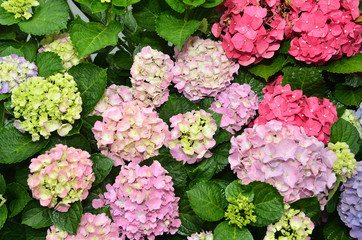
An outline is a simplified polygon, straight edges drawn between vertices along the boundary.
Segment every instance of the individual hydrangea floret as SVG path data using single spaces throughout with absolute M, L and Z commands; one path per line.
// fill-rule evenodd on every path
M 223 114 L 222 119 L 221 117 L 220 127 L 228 131 L 233 134 L 241 129 L 242 126 L 249 124 L 252 118 L 256 115 L 256 111 L 258 108 L 258 98 L 256 94 L 251 89 L 249 85 L 245 84 L 241 85 L 237 83 L 233 83 L 215 97 L 215 101 L 211 105 L 210 109 L 218 113 Z
M 340 217 L 343 222 L 350 228 L 351 228 L 350 232 L 350 236 L 359 240 L 362 240 L 362 216 L 361 212 L 362 202 L 362 162 L 357 162 L 357 174 L 353 176 L 344 183 L 341 188 L 340 202 L 337 208 Z
M 37 51 L 40 52 L 53 52 L 57 54 L 61 58 L 63 65 L 64 68 L 67 69 L 71 68 L 72 66 L 77 65 L 82 62 L 85 61 L 85 57 L 79 58 L 78 53 L 72 42 L 70 38 L 69 33 L 60 33 L 59 31 L 52 34 L 46 35 L 40 42 L 41 48 Z
M 353 175 L 356 174 L 356 169 L 357 167 L 356 162 L 356 158 L 355 160 L 354 155 L 350 150 L 348 144 L 344 142 L 337 142 L 336 144 L 330 143 L 328 145 L 329 148 L 336 154 L 337 158 L 333 165 L 333 171 L 340 177 L 342 182 L 344 182 Z
M 328 99 L 324 98 L 323 100 L 316 97 L 308 97 L 303 94 L 302 90 L 296 90 L 292 91 L 290 85 L 281 86 L 283 76 L 279 76 L 272 84 L 266 86 L 263 90 L 264 98 L 259 105 L 258 111 L 259 115 L 254 122 L 256 124 L 264 124 L 271 120 L 277 120 L 283 122 L 283 125 L 293 125 L 303 127 L 305 132 L 309 136 L 314 136 L 320 141 L 326 144 L 329 142 L 331 125 L 338 120 L 336 108 Z
M 13 89 L 11 99 L 12 104 L 11 107 L 14 108 L 14 115 L 18 120 L 15 121 L 16 126 L 19 130 L 29 132 L 32 136 L 32 140 L 35 141 L 39 140 L 40 135 L 45 137 L 47 139 L 51 134 L 51 132 L 56 131 L 60 136 L 64 136 L 69 133 L 75 120 L 80 118 L 80 114 L 82 110 L 82 100 L 78 91 L 76 82 L 75 82 L 73 77 L 67 73 L 62 74 L 58 73 L 45 79 L 41 77 L 34 77 L 30 78 L 25 82 L 21 83 Z
M 82 217 L 79 225 L 77 230 L 77 234 L 75 235 L 70 234 L 60 229 L 54 225 L 49 228 L 47 232 L 46 240 L 87 240 L 87 239 L 91 240 L 95 239 L 102 240 L 122 240 L 119 237 L 119 230 L 115 223 L 111 223 L 111 218 L 107 217 L 105 213 L 94 215 L 90 213 L 85 213 Z
M 115 160 L 114 165 L 116 166 L 125 164 L 125 161 L 131 161 L 137 164 L 150 157 L 158 155 L 158 151 L 163 145 L 168 134 L 168 126 L 163 120 L 158 117 L 158 113 L 155 111 L 153 106 L 148 106 L 137 100 L 123 102 L 116 106 L 108 107 L 103 114 L 103 121 L 97 121 L 92 129 L 94 136 L 97 141 L 97 145 L 103 154 Z
M 291 239 L 298 240 L 307 240 L 311 239 L 310 235 L 314 229 L 314 225 L 310 218 L 306 217 L 305 213 L 299 210 L 292 209 L 289 205 L 284 205 L 284 213 L 280 220 L 273 224 L 268 225 L 266 235 L 263 240 L 287 240 Z
M 358 130 L 360 137 L 361 139 L 362 137 L 362 126 L 360 121 L 357 116 L 356 111 L 350 110 L 348 109 L 347 108 L 341 117 L 341 118 L 347 121 L 353 125 Z
M 335 174 L 332 170 L 333 165 L 337 158 L 334 152 L 324 147 L 323 143 L 319 141 L 314 137 L 308 137 L 305 133 L 302 128 L 290 125 L 283 126 L 281 122 L 273 120 L 264 125 L 254 125 L 253 128 L 248 128 L 240 135 L 231 139 L 231 145 L 229 160 L 232 170 L 237 173 L 238 178 L 245 184 L 255 181 L 260 181 L 268 183 L 276 187 L 284 198 L 284 202 L 291 203 L 303 198 L 317 196 L 323 209 L 327 201 L 328 191 L 334 187 L 336 180 Z
M 37 66 L 33 63 L 28 62 L 25 58 L 18 56 L 14 54 L 4 57 L 0 57 L 0 94 L 4 94 L 12 91 L 13 88 L 20 83 L 26 81 L 28 78 L 37 76 L 38 72 Z
M 173 78 L 172 70 L 174 63 L 169 56 L 163 53 L 153 49 L 148 46 L 143 48 L 142 48 L 141 52 L 136 55 L 132 66 L 130 71 L 132 76 L 131 78 L 133 93 L 135 98 L 147 104 L 152 104 L 156 107 L 158 107 L 168 100 L 169 92 L 168 88 Z
M 224 90 L 230 84 L 233 79 L 233 74 L 238 72 L 239 65 L 228 59 L 224 51 L 220 42 L 213 41 L 209 39 L 201 39 L 198 37 L 191 37 L 183 44 L 181 51 L 175 46 L 175 56 L 176 61 L 172 72 L 174 76 L 173 80 L 172 80 L 179 92 L 184 94 L 185 97 L 194 102 L 198 102 L 205 97 L 215 97 L 220 92 Z
M 88 190 L 90 189 L 95 178 L 92 168 L 93 165 L 88 152 L 61 144 L 57 144 L 55 147 L 43 154 L 31 160 L 30 169 L 30 173 L 28 177 L 28 185 L 32 192 L 34 198 L 40 200 L 40 204 L 61 212 L 67 212 L 71 203 L 85 199 L 88 195 Z
M 187 240 L 213 240 L 213 235 L 211 231 L 209 231 L 203 232 L 205 231 L 198 233 L 191 234 L 193 235 L 187 237 Z
M 225 213 L 225 218 L 227 221 L 228 219 L 230 224 L 234 224 L 241 228 L 248 225 L 249 224 L 256 221 L 256 215 L 254 215 L 255 205 L 246 197 L 240 193 L 237 198 L 232 198 L 227 200 L 230 202 Z
M 140 166 L 132 163 L 123 166 L 113 185 L 108 184 L 106 187 L 107 191 L 104 195 L 100 194 L 100 199 L 93 200 L 93 207 L 97 208 L 109 205 L 112 218 L 117 226 L 119 227 L 122 240 L 126 237 L 130 239 L 139 240 L 147 239 L 152 240 L 157 236 L 169 233 L 175 234 L 182 223 L 179 218 L 178 206 L 179 198 L 175 196 L 172 179 L 158 161 L 154 161 L 151 166 Z
M 208 150 L 215 146 L 216 142 L 213 137 L 217 129 L 217 125 L 211 114 L 203 110 L 198 111 L 194 110 L 193 111 L 182 114 L 181 113 L 170 118 L 171 126 L 170 136 L 168 142 L 170 152 L 175 159 L 184 163 L 192 164 L 200 161 L 204 158 L 208 158 L 212 156 L 212 153 Z
M 16 18 L 19 18 L 27 20 L 32 17 L 32 13 L 28 12 L 32 7 L 35 7 L 39 5 L 39 2 L 35 0 L 4 0 L 1 5 L 7 12 L 14 14 L 15 19 Z
M 108 108 L 115 107 L 119 105 L 123 102 L 134 100 L 134 99 L 131 88 L 127 86 L 123 86 L 123 85 L 120 86 L 113 84 L 107 88 L 104 93 L 102 97 L 93 110 L 89 115 L 103 116 L 102 115 Z

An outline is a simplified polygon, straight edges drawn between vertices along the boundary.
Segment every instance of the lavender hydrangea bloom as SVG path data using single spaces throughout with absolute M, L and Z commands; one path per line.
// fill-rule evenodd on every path
M 338 205 L 337 209 L 342 221 L 350 228 L 351 228 L 350 232 L 350 236 L 359 239 L 357 240 L 362 240 L 362 162 L 357 162 L 357 174 L 353 176 L 344 183 L 341 188 L 340 204 Z

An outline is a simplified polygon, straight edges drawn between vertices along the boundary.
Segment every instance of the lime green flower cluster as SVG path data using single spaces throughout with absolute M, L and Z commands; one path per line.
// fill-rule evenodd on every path
M 35 0 L 5 0 L 1 5 L 7 12 L 12 13 L 15 15 L 15 18 L 20 18 L 28 20 L 30 17 L 31 19 L 32 14 L 27 11 L 32 7 L 38 6 L 39 4 L 39 2 Z
M 355 111 L 347 109 L 343 114 L 341 118 L 349 122 L 358 130 L 360 137 L 361 139 L 362 137 L 362 124 L 361 126 L 360 122 L 355 113 Z
M 346 182 L 347 178 L 349 178 L 353 175 L 357 173 L 357 169 L 356 158 L 355 160 L 354 155 L 350 150 L 348 144 L 344 142 L 338 142 L 334 144 L 330 142 L 327 146 L 336 154 L 337 158 L 333 165 L 333 170 L 336 174 L 340 176 L 342 182 Z
M 32 140 L 35 141 L 39 140 L 41 134 L 43 136 L 47 139 L 50 136 L 52 132 L 56 130 L 60 136 L 64 136 L 69 133 L 75 120 L 80 118 L 80 113 L 82 110 L 82 101 L 75 82 L 72 76 L 67 73 L 63 74 L 59 73 L 45 79 L 41 77 L 33 77 L 15 87 L 11 96 L 12 106 L 14 109 L 14 116 L 18 119 L 15 124 L 20 130 L 27 131 L 32 135 Z
M 112 1 L 110 0 L 101 0 L 102 3 L 110 3 Z
M 229 223 L 234 224 L 235 224 L 240 228 L 241 228 L 251 223 L 256 221 L 256 217 L 254 214 L 253 216 L 255 207 L 253 203 L 246 197 L 240 193 L 237 198 L 232 198 L 227 200 L 230 202 L 227 208 L 225 215 L 226 220 L 229 220 Z
M 284 213 L 282 217 L 279 221 L 274 224 L 268 225 L 266 235 L 263 240 L 309 240 L 310 238 L 309 236 L 312 232 L 314 228 L 314 225 L 310 218 L 306 217 L 304 213 L 298 210 L 291 209 L 289 205 L 284 205 Z

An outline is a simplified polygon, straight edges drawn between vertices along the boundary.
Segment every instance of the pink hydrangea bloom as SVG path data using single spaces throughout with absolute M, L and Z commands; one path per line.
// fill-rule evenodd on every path
M 220 42 L 213 41 L 209 39 L 201 39 L 198 37 L 190 37 L 183 45 L 180 52 L 176 46 L 175 49 L 175 57 L 176 61 L 172 72 L 174 75 L 173 82 L 180 93 L 182 92 L 186 98 L 192 101 L 197 102 L 207 96 L 214 97 L 220 92 L 224 90 L 230 84 L 233 79 L 233 74 L 238 72 L 239 65 L 228 59 L 224 51 Z
M 223 114 L 220 125 L 220 127 L 228 131 L 233 134 L 237 131 L 241 130 L 241 127 L 248 124 L 255 115 L 258 108 L 258 99 L 257 95 L 253 92 L 248 84 L 241 85 L 237 83 L 233 83 L 222 92 L 215 97 L 215 101 L 211 105 L 210 109 L 218 113 Z
M 163 53 L 153 49 L 148 46 L 143 48 L 142 48 L 141 52 L 136 55 L 131 70 L 131 78 L 133 93 L 136 98 L 141 101 L 147 104 L 152 104 L 156 107 L 158 107 L 168 100 L 169 92 L 168 87 L 171 83 L 173 76 L 172 70 L 174 63 L 169 56 Z
M 280 0 L 261 1 L 249 0 L 226 0 L 223 4 L 223 9 L 224 11 L 219 23 L 215 23 L 212 28 L 213 35 L 222 39 L 222 45 L 226 52 L 226 55 L 230 58 L 238 60 L 239 64 L 245 66 L 259 62 L 263 59 L 273 57 L 275 51 L 279 49 L 281 40 L 284 40 L 284 30 L 286 25 L 285 21 L 279 13 Z
M 154 161 L 151 166 L 141 166 L 131 163 L 127 166 L 123 166 L 113 185 L 106 185 L 107 191 L 104 195 L 100 195 L 100 199 L 93 200 L 93 207 L 97 208 L 110 205 L 110 209 L 111 215 L 115 223 L 119 227 L 122 238 L 126 237 L 130 239 L 140 240 L 147 239 L 154 240 L 156 236 L 166 233 L 175 234 L 182 223 L 179 218 L 178 207 L 179 198 L 175 197 L 172 179 L 158 161 Z
M 298 200 L 302 198 L 317 196 L 323 209 L 327 201 L 328 190 L 332 189 L 336 181 L 336 177 L 332 170 L 333 164 L 337 158 L 334 152 L 324 147 L 323 143 L 319 141 L 314 137 L 308 137 L 305 133 L 302 128 L 290 125 L 285 126 L 279 121 L 272 120 L 264 125 L 256 125 L 252 128 L 248 128 L 240 135 L 231 139 L 231 146 L 229 160 L 231 167 L 243 184 L 247 184 L 253 181 L 262 181 L 271 184 L 276 187 L 284 198 L 285 203 L 290 203 Z
M 103 115 L 103 121 L 97 121 L 92 129 L 94 136 L 97 141 L 97 145 L 103 154 L 115 160 L 114 166 L 126 164 L 124 161 L 130 161 L 138 163 L 147 158 L 158 155 L 158 149 L 162 147 L 168 133 L 168 127 L 166 123 L 158 117 L 158 113 L 155 111 L 153 106 L 148 106 L 137 100 L 123 102 L 116 106 L 107 108 Z
M 170 135 L 168 139 L 168 145 L 171 154 L 175 159 L 184 163 L 192 164 L 200 161 L 204 158 L 208 158 L 212 156 L 212 153 L 208 150 L 214 147 L 216 143 L 213 137 L 217 129 L 217 125 L 211 114 L 203 110 L 194 111 L 181 114 L 181 113 L 170 118 L 171 126 L 172 130 L 170 131 Z
M 88 152 L 61 144 L 57 144 L 54 148 L 44 154 L 32 159 L 29 167 L 31 173 L 28 177 L 28 185 L 32 192 L 34 198 L 39 199 L 42 206 L 46 206 L 52 208 L 60 212 L 67 212 L 71 203 L 81 200 L 85 200 L 88 195 L 88 190 L 90 189 L 95 178 L 92 168 L 92 162 L 89 158 L 90 156 Z
M 290 85 L 281 86 L 282 76 L 279 76 L 274 83 L 266 86 L 263 90 L 264 94 L 264 98 L 259 105 L 259 117 L 255 119 L 254 124 L 265 124 L 271 120 L 277 120 L 283 122 L 283 125 L 295 125 L 303 128 L 308 136 L 313 136 L 324 143 L 327 144 L 330 138 L 330 128 L 333 123 L 338 120 L 336 108 L 328 99 L 324 98 L 323 100 L 316 97 L 306 97 L 301 90 L 296 90 L 292 91 Z
M 121 240 L 118 226 L 117 227 L 115 223 L 111 223 L 111 218 L 107 217 L 105 213 L 94 215 L 90 213 L 85 213 L 82 217 L 79 225 L 77 230 L 77 234 L 75 235 L 70 234 L 60 229 L 54 225 L 49 228 L 47 232 L 46 240 L 77 240 L 96 239 L 103 240 L 101 239 L 108 240 Z

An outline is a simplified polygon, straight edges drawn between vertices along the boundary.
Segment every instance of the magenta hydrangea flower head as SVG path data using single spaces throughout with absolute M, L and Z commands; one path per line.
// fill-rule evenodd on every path
M 175 57 L 176 61 L 172 72 L 174 76 L 173 80 L 172 80 L 179 92 L 184 94 L 185 97 L 194 102 L 198 102 L 205 97 L 215 97 L 220 92 L 224 90 L 230 84 L 233 79 L 233 74 L 238 72 L 239 65 L 228 59 L 224 51 L 220 42 L 213 41 L 209 39 L 202 39 L 198 37 L 191 37 L 183 44 L 181 51 L 175 46 Z
M 131 78 L 133 93 L 135 98 L 147 104 L 152 104 L 156 107 L 158 107 L 168 100 L 169 92 L 168 87 L 171 83 L 173 76 L 172 70 L 174 63 L 167 54 L 161 52 L 153 49 L 149 46 L 143 48 L 135 57 L 134 62 L 131 68 Z
M 62 33 L 58 31 L 52 34 L 47 35 L 41 40 L 40 44 L 42 47 L 37 51 L 40 52 L 53 52 L 60 56 L 61 59 L 63 63 L 63 68 L 68 69 L 75 65 L 77 65 L 81 62 L 85 61 L 85 57 L 79 58 L 78 53 L 76 49 L 72 43 L 69 33 Z
M 49 228 L 47 232 L 46 240 L 85 240 L 89 239 L 110 240 L 121 240 L 118 226 L 114 223 L 111 223 L 111 218 L 107 217 L 105 213 L 94 215 L 90 213 L 85 213 L 82 217 L 79 225 L 77 230 L 77 234 L 75 235 L 70 234 L 60 229 L 54 225 Z
M 5 57 L 0 57 L 0 94 L 4 94 L 12 91 L 13 88 L 22 82 L 26 81 L 28 78 L 37 76 L 38 72 L 37 66 L 33 63 L 28 62 L 25 58 L 17 56 L 16 53 Z
M 113 185 L 106 185 L 107 191 L 104 195 L 100 195 L 100 199 L 93 200 L 93 207 L 97 208 L 110 205 L 110 209 L 111 215 L 115 223 L 119 228 L 122 235 L 122 240 L 125 236 L 130 239 L 140 240 L 147 239 L 154 240 L 156 236 L 166 233 L 175 234 L 182 223 L 179 218 L 178 207 L 179 198 L 175 197 L 172 179 L 158 161 L 154 161 L 151 166 L 140 166 L 133 163 L 123 166 Z
M 283 125 L 293 125 L 303 127 L 307 135 L 316 137 L 320 141 L 326 144 L 329 142 L 330 136 L 330 128 L 333 123 L 338 120 L 336 108 L 328 99 L 324 98 L 323 100 L 316 97 L 308 97 L 303 94 L 302 90 L 296 90 L 292 91 L 290 85 L 281 86 L 282 76 L 280 76 L 271 84 L 266 86 L 263 90 L 264 98 L 259 105 L 258 111 L 259 115 L 254 122 L 256 124 L 265 124 L 271 120 L 277 120 L 283 122 Z
M 283 126 L 282 122 L 273 120 L 263 125 L 254 125 L 253 128 L 248 128 L 240 135 L 231 139 L 231 145 L 229 160 L 231 167 L 243 184 L 247 184 L 253 181 L 262 181 L 271 184 L 279 190 L 286 203 L 290 203 L 298 200 L 302 198 L 317 196 L 323 209 L 327 201 L 328 191 L 333 188 L 336 181 L 336 176 L 332 169 L 337 157 L 329 148 L 325 148 L 323 143 L 319 141 L 314 137 L 308 137 L 302 128 L 296 126 L 290 125 Z
M 340 217 L 343 222 L 350 228 L 351 228 L 350 232 L 350 236 L 359 240 L 362 240 L 362 162 L 357 162 L 357 174 L 353 176 L 344 183 L 341 188 L 340 202 L 337 208 Z
M 137 164 L 150 157 L 158 155 L 158 151 L 163 145 L 168 134 L 168 126 L 163 120 L 158 117 L 158 113 L 155 111 L 153 106 L 146 105 L 138 100 L 123 102 L 116 106 L 108 107 L 103 114 L 103 121 L 97 121 L 92 129 L 94 136 L 97 141 L 97 145 L 103 154 L 115 160 L 114 165 L 116 166 L 125 164 L 125 161 L 131 161 Z
M 90 189 L 95 178 L 92 168 L 92 162 L 90 159 L 90 155 L 88 152 L 61 144 L 57 144 L 56 146 L 45 153 L 31 160 L 30 171 L 27 182 L 32 192 L 34 198 L 40 200 L 40 204 L 56 210 L 60 212 L 67 212 L 71 203 L 85 199 L 88 195 L 88 190 Z
M 199 233 L 195 233 L 190 236 L 187 237 L 187 240 L 213 240 L 213 233 L 211 231 L 207 231 L 205 232 L 203 231 Z
M 281 40 L 284 40 L 284 30 L 286 25 L 285 21 L 280 14 L 280 1 L 278 0 L 263 1 L 251 0 L 225 0 L 222 7 L 224 11 L 219 23 L 215 23 L 212 28 L 212 32 L 214 36 L 220 38 L 222 41 L 222 45 L 226 52 L 226 55 L 230 58 L 238 60 L 239 64 L 245 66 L 259 62 L 263 59 L 273 57 L 275 51 L 279 49 Z
M 228 131 L 233 134 L 241 129 L 242 126 L 249 124 L 252 118 L 256 115 L 256 111 L 258 108 L 258 104 L 259 104 L 257 95 L 251 89 L 249 85 L 245 84 L 241 85 L 237 83 L 233 83 L 215 97 L 215 101 L 211 105 L 210 109 L 218 113 L 223 114 L 220 125 L 220 127 Z
M 170 118 L 171 126 L 172 130 L 170 131 L 170 135 L 168 139 L 168 145 L 171 154 L 175 159 L 184 163 L 192 164 L 200 161 L 204 158 L 208 158 L 212 156 L 212 153 L 208 150 L 215 146 L 216 142 L 213 137 L 217 129 L 217 125 L 211 114 L 203 110 L 194 111 L 181 114 L 181 113 Z
M 119 105 L 123 102 L 134 100 L 134 99 L 131 88 L 127 86 L 123 86 L 123 85 L 120 86 L 113 84 L 107 88 L 104 93 L 102 97 L 93 110 L 89 115 L 103 116 L 102 115 L 108 108 L 115 107 Z

